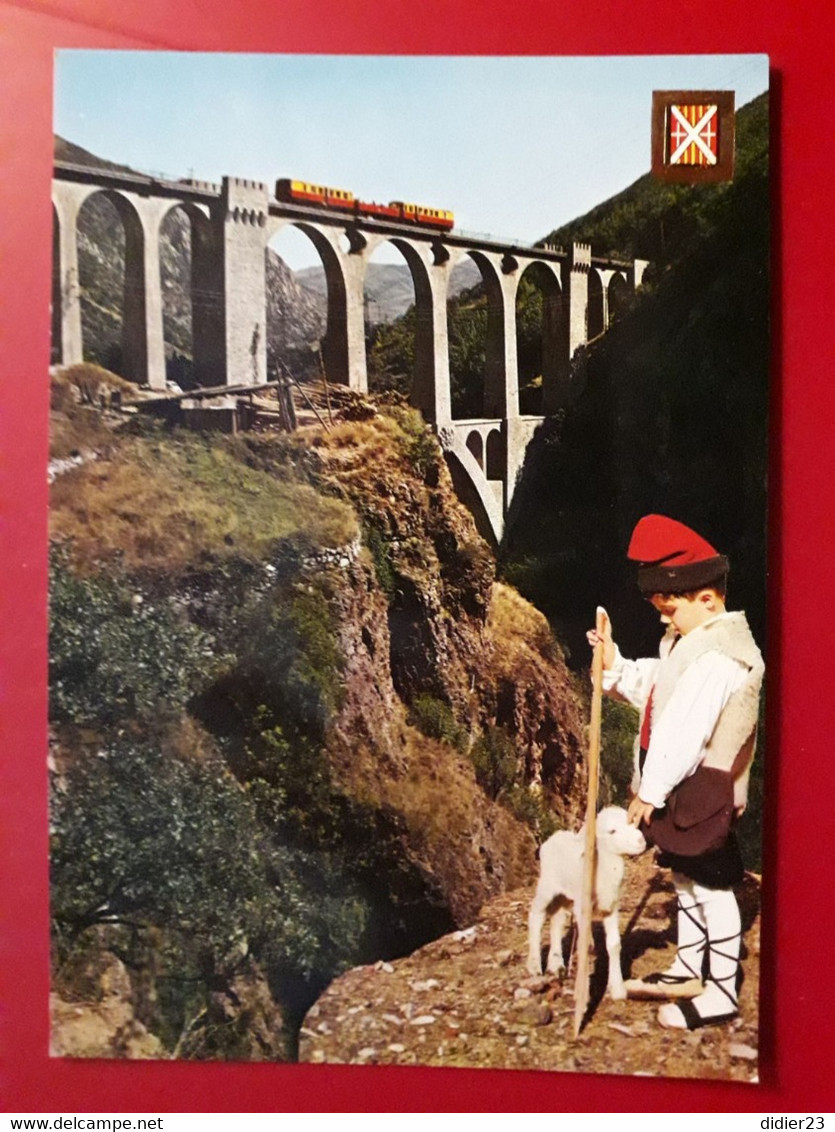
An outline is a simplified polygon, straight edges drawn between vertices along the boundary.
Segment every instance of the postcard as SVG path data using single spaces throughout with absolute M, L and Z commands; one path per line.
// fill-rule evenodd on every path
M 55 64 L 50 465 L 51 1050 L 53 1057 L 489 1068 L 757 1081 L 760 918 L 770 273 L 768 59 L 764 55 L 559 57 L 334 56 L 59 50 Z

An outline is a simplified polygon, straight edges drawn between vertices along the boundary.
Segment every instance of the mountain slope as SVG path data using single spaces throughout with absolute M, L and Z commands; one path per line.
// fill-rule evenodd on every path
M 653 512 L 673 516 L 696 529 L 730 558 L 729 608 L 744 609 L 761 648 L 766 634 L 766 488 L 770 350 L 769 331 L 769 248 L 770 240 L 767 102 L 762 98 L 749 108 L 748 129 L 742 131 L 737 175 L 730 184 L 699 193 L 692 188 L 678 204 L 682 230 L 689 232 L 655 279 L 602 338 L 582 350 L 574 365 L 575 398 L 532 449 L 514 502 L 520 520 L 512 525 L 502 552 L 502 573 L 545 613 L 577 666 L 586 664 L 585 632 L 597 604 L 606 605 L 625 655 L 654 655 L 659 631 L 656 614 L 638 597 L 633 566 L 624 555 L 631 531 L 639 516 Z M 758 862 L 762 759 L 756 760 L 753 804 L 741 827 L 748 864 Z M 635 223 L 648 232 L 654 206 Z M 605 227 L 608 217 L 601 211 L 597 222 Z
M 371 262 L 367 265 L 365 290 L 367 306 L 367 317 L 372 324 L 389 323 L 403 316 L 414 303 L 414 290 L 410 270 L 405 264 L 379 264 Z M 480 283 L 480 274 L 476 264 L 467 258 L 452 275 L 450 281 L 450 298 L 454 298 L 463 291 Z M 301 269 L 296 274 L 296 279 L 304 286 L 325 298 L 327 294 L 327 284 L 324 270 L 320 265 Z
M 555 229 L 545 238 L 547 242 L 567 246 L 575 240 L 591 244 L 595 254 L 617 257 L 648 259 L 651 265 L 649 280 L 673 261 L 682 258 L 685 249 L 703 236 L 708 213 L 729 190 L 728 184 L 700 186 L 665 184 L 647 173 L 630 186 L 595 207 L 587 213 Z M 736 178 L 745 177 L 753 165 L 760 163 L 768 149 L 768 94 L 763 94 L 736 112 Z

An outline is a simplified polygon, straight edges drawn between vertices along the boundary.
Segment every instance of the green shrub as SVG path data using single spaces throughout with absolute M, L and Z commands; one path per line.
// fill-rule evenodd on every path
M 279 725 L 272 723 L 268 712 L 264 710 L 258 715 L 263 728 L 248 741 L 246 748 L 246 762 L 242 769 L 242 775 L 255 802 L 260 821 L 269 828 L 296 841 L 314 843 L 324 813 L 326 822 L 333 821 L 331 776 L 326 757 L 322 750 L 303 736 L 295 735 L 291 743 Z
M 262 730 L 247 743 L 246 761 L 240 770 L 262 827 L 270 830 L 273 838 L 299 855 L 311 890 L 323 898 L 319 927 L 320 962 L 325 982 L 345 967 L 347 954 L 353 966 L 384 955 L 401 954 L 451 929 L 452 922 L 443 899 L 428 885 L 426 876 L 404 856 L 405 822 L 395 811 L 345 795 L 332 773 L 326 752 L 311 742 L 288 736 L 263 711 L 260 716 Z M 282 1001 L 298 1001 L 299 987 L 284 981 Z M 336 915 L 339 900 L 348 902 L 343 917 Z M 300 1002 L 305 1011 L 311 1000 L 308 996 Z M 361 936 L 356 925 L 363 923 Z
M 529 826 L 540 844 L 559 828 L 559 824 L 554 814 L 548 807 L 543 794 L 539 791 L 533 791 L 522 783 L 516 783 L 504 792 L 500 801 L 516 818 Z
M 115 578 L 78 578 L 69 570 L 65 553 L 59 550 L 52 554 L 50 600 L 50 694 L 53 721 L 105 726 L 130 718 L 149 720 L 180 709 L 197 688 L 207 683 L 218 663 L 211 638 L 189 622 L 184 613 L 164 599 L 144 598 L 137 588 Z
M 59 371 L 51 383 L 53 391 L 57 386 L 76 389 L 82 404 L 98 406 L 101 395 L 110 396 L 111 392 L 117 391 L 132 400 L 136 393 L 136 385 L 99 365 L 87 362 L 72 365 Z
M 639 722 L 638 712 L 628 704 L 604 698 L 602 708 L 601 741 L 601 767 L 610 784 L 608 804 L 627 805 L 634 763 L 634 742 Z
M 401 394 L 407 401 L 411 388 L 415 362 L 414 339 L 416 320 L 416 309 L 413 304 L 401 317 L 390 323 L 379 324 L 374 327 L 366 344 L 368 367 L 369 389 L 375 394 L 388 393 Z
M 498 800 L 502 794 L 516 784 L 519 773 L 519 757 L 515 747 L 505 728 L 501 726 L 489 726 L 484 734 L 477 739 L 472 748 L 471 755 L 478 783 L 491 799 Z
M 296 735 L 288 738 L 281 727 L 270 720 L 268 711 L 260 714 L 262 729 L 247 742 L 245 760 L 240 773 L 254 802 L 260 822 L 284 842 L 316 853 L 319 860 L 328 863 L 325 872 L 333 877 L 344 871 L 357 877 L 367 870 L 377 878 L 381 862 L 391 853 L 393 859 L 399 857 L 396 824 L 393 818 L 386 833 L 386 819 L 377 808 L 347 797 L 334 782 L 326 752 L 308 739 Z
M 414 699 L 409 709 L 408 722 L 428 737 L 446 742 L 464 754 L 469 744 L 469 737 L 467 729 L 458 723 L 449 705 L 429 694 L 421 694 Z

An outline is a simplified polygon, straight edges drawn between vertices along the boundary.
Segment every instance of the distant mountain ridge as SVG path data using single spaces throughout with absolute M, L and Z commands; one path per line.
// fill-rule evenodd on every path
M 134 173 L 139 172 L 128 166 L 120 164 L 101 158 L 82 147 L 61 137 L 57 133 L 54 137 L 54 160 L 62 162 L 83 166 L 102 168 L 125 173 Z
M 414 302 L 414 290 L 410 270 L 405 264 L 376 264 L 372 262 L 366 268 L 366 296 L 367 318 L 373 324 L 389 323 L 402 316 Z M 481 282 L 480 272 L 472 260 L 467 259 L 461 263 L 450 280 L 449 294 L 452 299 Z M 295 271 L 297 281 L 309 290 L 324 297 L 328 293 L 324 269 L 320 266 L 312 266 Z

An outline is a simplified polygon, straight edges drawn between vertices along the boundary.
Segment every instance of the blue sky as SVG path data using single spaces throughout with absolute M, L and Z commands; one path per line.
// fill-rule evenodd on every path
M 64 50 L 55 53 L 55 131 L 102 157 L 145 171 L 218 180 L 225 174 L 263 180 L 272 187 L 279 176 L 289 176 L 349 189 L 364 200 L 406 199 L 455 211 L 457 227 L 529 243 L 627 186 L 649 168 L 652 89 L 734 89 L 738 108 L 768 87 L 768 60 L 762 55 L 604 57 L 493 57 L 260 55 Z M 299 235 L 274 245 L 294 268 L 319 262 L 307 238 Z

